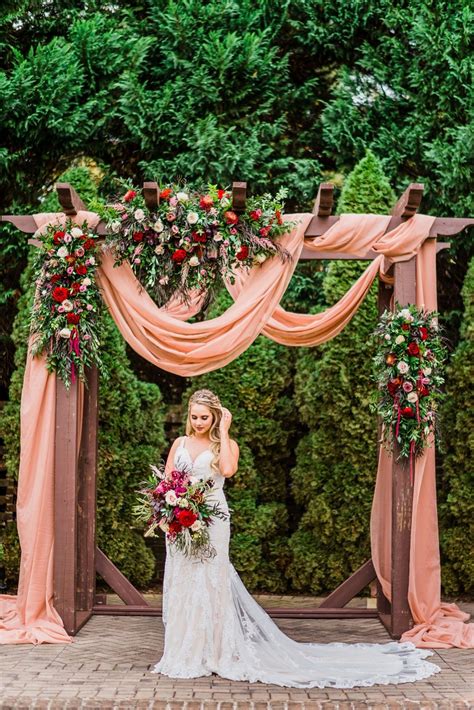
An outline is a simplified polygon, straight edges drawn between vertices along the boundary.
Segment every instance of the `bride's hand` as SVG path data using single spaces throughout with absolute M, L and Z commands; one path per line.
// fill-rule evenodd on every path
M 232 421 L 232 415 L 227 408 L 222 407 L 222 414 L 220 422 L 220 429 L 221 433 L 226 433 L 229 431 Z

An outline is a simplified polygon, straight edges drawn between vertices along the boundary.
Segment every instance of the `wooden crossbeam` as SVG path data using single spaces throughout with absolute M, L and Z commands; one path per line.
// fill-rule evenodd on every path
M 263 609 L 273 618 L 286 618 L 313 619 L 317 618 L 326 619 L 349 619 L 378 618 L 378 610 L 362 607 L 334 608 L 310 607 L 306 608 L 276 607 L 267 606 Z M 162 616 L 162 606 L 157 606 L 106 604 L 99 604 L 93 607 L 93 613 L 98 615 L 127 616 L 147 616 L 158 617 Z
M 147 607 L 148 603 L 140 593 L 122 573 L 118 569 L 106 555 L 97 547 L 96 550 L 96 568 L 97 572 L 126 605 L 137 605 Z
M 331 183 L 321 183 L 313 206 L 312 212 L 319 217 L 326 217 L 330 216 L 332 211 L 334 198 L 334 185 Z
M 347 579 L 332 592 L 329 596 L 324 599 L 319 608 L 336 608 L 343 607 L 350 602 L 353 598 L 373 581 L 376 577 L 374 566 L 371 558 L 360 567 Z
M 64 213 L 68 216 L 75 216 L 78 211 L 87 210 L 82 200 L 73 187 L 68 183 L 56 183 L 55 188 L 57 192 L 59 201 Z
M 411 183 L 409 185 L 392 209 L 391 214 L 395 216 L 399 216 L 406 219 L 412 217 L 417 211 L 421 203 L 422 197 L 423 197 L 424 185 L 420 183 Z

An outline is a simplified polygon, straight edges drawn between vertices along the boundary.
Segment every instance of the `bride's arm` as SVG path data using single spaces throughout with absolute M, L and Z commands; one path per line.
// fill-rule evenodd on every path
M 178 437 L 173 443 L 168 455 L 167 460 L 165 466 L 165 472 L 166 478 L 170 478 L 170 474 L 174 467 L 174 460 L 176 449 L 178 448 L 181 438 L 182 437 Z
M 221 442 L 220 449 L 219 468 L 223 477 L 231 477 L 238 471 L 239 448 L 236 442 L 229 437 L 229 430 L 232 420 L 232 414 L 225 408 L 223 408 L 223 413 L 220 425 L 220 436 Z

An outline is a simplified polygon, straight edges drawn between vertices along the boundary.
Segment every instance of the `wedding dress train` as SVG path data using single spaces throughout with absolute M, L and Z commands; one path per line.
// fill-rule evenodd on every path
M 229 559 L 230 520 L 216 519 L 210 526 L 211 541 L 217 552 L 213 559 L 202 562 L 187 558 L 166 541 L 166 558 L 163 589 L 163 622 L 165 626 L 165 641 L 163 655 L 152 671 L 176 678 L 191 678 L 215 674 L 232 680 L 259 681 L 286 687 L 307 688 L 348 688 L 381 684 L 412 682 L 432 675 L 440 670 L 438 666 L 424 660 L 432 652 L 416 649 L 412 643 L 389 642 L 384 644 L 362 643 L 352 644 L 336 643 L 324 644 L 296 642 L 284 634 L 248 592 Z M 223 510 L 229 512 L 223 488 L 225 478 L 213 472 L 210 465 L 212 458 L 211 450 L 205 450 L 193 461 L 183 439 L 175 454 L 174 466 L 192 468 L 193 475 L 204 478 L 211 476 L 216 480 L 213 496 Z

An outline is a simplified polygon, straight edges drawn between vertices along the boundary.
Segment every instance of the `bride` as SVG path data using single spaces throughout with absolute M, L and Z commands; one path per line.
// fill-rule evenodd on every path
M 384 644 L 299 643 L 286 636 L 248 592 L 229 559 L 230 520 L 215 518 L 209 529 L 211 541 L 217 553 L 215 557 L 201 561 L 187 557 L 166 540 L 166 558 L 163 589 L 163 622 L 165 626 L 164 653 L 152 672 L 176 678 L 192 678 L 214 674 L 233 680 L 257 681 L 289 687 L 305 688 L 322 687 L 347 688 L 380 684 L 412 682 L 430 676 L 441 669 L 423 659 L 432 653 L 416 649 L 413 644 L 392 642 Z M 225 480 L 238 472 L 239 446 L 228 436 L 232 418 L 228 409 L 222 407 L 218 397 L 209 390 L 198 390 L 189 399 L 185 436 L 177 439 L 172 445 L 165 468 L 167 476 L 175 468 L 192 469 L 193 476 L 214 479 L 213 498 L 224 512 L 229 512 L 224 491 Z

